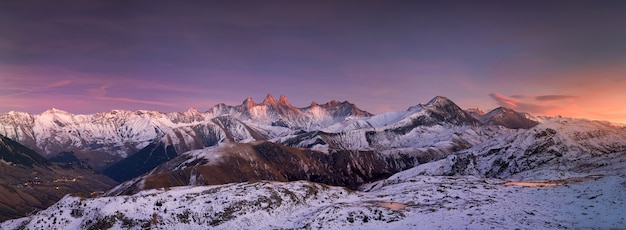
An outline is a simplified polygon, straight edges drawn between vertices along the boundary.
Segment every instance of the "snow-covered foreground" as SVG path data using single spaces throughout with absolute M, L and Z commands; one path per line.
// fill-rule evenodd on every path
M 104 197 L 89 199 L 68 196 L 49 208 L 29 217 L 7 221 L 0 225 L 1 229 L 130 229 L 150 228 L 155 229 L 270 229 L 285 228 L 342 229 L 347 228 L 370 229 L 481 229 L 494 228 L 498 229 L 593 228 L 624 228 L 626 224 L 624 212 L 626 208 L 626 176 L 619 174 L 588 177 L 584 179 L 570 180 L 557 186 L 535 187 L 505 185 L 503 180 L 482 178 L 471 176 L 416 176 L 408 170 L 386 180 L 364 186 L 361 192 L 304 181 L 290 182 L 266 182 L 242 183 L 213 186 L 181 187 L 146 191 L 130 196 Z

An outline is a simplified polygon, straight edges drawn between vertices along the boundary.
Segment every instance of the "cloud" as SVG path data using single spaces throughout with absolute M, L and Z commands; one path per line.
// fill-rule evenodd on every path
M 520 99 L 528 98 L 528 96 L 524 95 L 512 95 L 509 97 L 513 98 Z
M 58 81 L 50 84 L 38 87 L 27 89 L 22 89 L 22 91 L 16 93 L 5 95 L 0 95 L 3 97 L 10 97 L 22 95 L 50 89 L 61 87 L 67 85 L 68 85 L 72 82 L 69 80 L 61 80 L 63 81 Z
M 501 106 L 522 112 L 526 112 L 538 114 L 550 114 L 554 111 L 562 108 L 560 106 L 550 105 L 546 105 L 539 103 L 533 103 L 510 97 L 508 97 L 498 93 L 492 93 L 488 95 L 497 102 L 497 104 Z
M 124 97 L 106 97 L 107 89 L 113 85 L 111 84 L 104 84 L 99 87 L 88 89 L 88 94 L 89 92 L 90 97 L 98 100 L 115 101 L 119 102 L 134 103 L 149 105 L 163 106 L 170 107 L 175 107 L 180 106 L 172 103 L 162 102 L 163 101 L 146 100 L 136 99 Z
M 171 107 L 178 107 L 181 105 L 176 104 L 159 101 L 143 100 L 129 98 L 117 97 L 97 97 L 97 99 L 104 100 L 115 101 L 131 103 L 136 103 L 148 105 L 153 105 Z
M 61 80 L 63 81 L 59 81 L 43 87 L 42 89 L 54 88 L 70 84 L 72 82 L 69 80 Z
M 100 87 L 94 88 L 89 89 L 88 91 L 91 96 L 99 98 L 100 97 L 104 97 L 106 94 L 106 90 L 112 85 L 110 84 L 106 84 L 102 85 Z
M 559 101 L 564 100 L 573 99 L 577 98 L 577 96 L 565 95 L 542 95 L 538 96 L 535 96 L 535 99 L 539 101 Z

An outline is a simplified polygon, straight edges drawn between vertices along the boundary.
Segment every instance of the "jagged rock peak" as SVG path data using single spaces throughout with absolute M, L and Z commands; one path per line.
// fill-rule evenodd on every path
M 264 105 L 276 104 L 277 102 L 275 98 L 269 93 L 268 93 L 266 97 L 262 103 Z
M 333 106 L 338 106 L 340 103 L 337 101 L 333 99 L 334 100 L 332 100 L 326 104 Z
M 312 101 L 310 107 L 314 107 L 318 106 L 318 103 L 316 101 Z
M 473 113 L 479 115 L 484 115 L 485 113 L 485 112 L 478 108 L 468 108 L 466 111 L 470 113 Z
M 289 101 L 288 100 L 284 94 L 281 94 L 279 98 L 279 102 L 286 105 L 290 105 Z
M 249 108 L 253 107 L 255 104 L 255 103 L 251 97 L 249 97 L 245 99 L 242 104 L 244 107 Z

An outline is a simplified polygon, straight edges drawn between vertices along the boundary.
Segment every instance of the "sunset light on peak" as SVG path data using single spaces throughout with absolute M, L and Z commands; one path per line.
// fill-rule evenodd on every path
M 0 93 L 0 113 L 15 111 L 39 113 L 53 107 L 74 113 L 89 114 L 116 109 L 134 110 L 185 111 L 190 107 L 204 111 L 219 103 L 236 105 L 249 96 L 260 101 L 268 92 L 288 95 L 291 105 L 306 108 L 312 101 L 347 100 L 374 114 L 404 110 L 438 95 L 446 96 L 463 108 L 479 108 L 485 112 L 501 106 L 538 116 L 561 116 L 626 123 L 626 32 L 622 29 L 626 16 L 626 3 L 619 1 L 528 1 L 518 2 L 482 1 L 408 2 L 404 1 L 364 2 L 360 1 L 322 2 L 274 1 L 270 2 L 220 3 L 196 2 L 178 3 L 158 1 L 148 3 L 113 1 L 65 1 L 61 2 L 5 1 L 0 4 Z

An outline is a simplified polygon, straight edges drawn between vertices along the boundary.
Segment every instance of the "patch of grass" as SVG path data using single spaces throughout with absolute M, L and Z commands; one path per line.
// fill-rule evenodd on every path
M 84 211 L 81 209 L 72 209 L 70 213 L 71 216 L 75 218 L 78 218 L 83 216 L 84 215 Z
M 18 230 L 25 230 L 27 225 L 31 222 L 27 220 L 28 221 L 24 221 L 15 229 Z
M 88 220 L 86 223 L 87 226 L 83 226 L 84 229 L 91 230 L 101 230 L 108 229 L 112 228 L 115 223 L 116 223 L 116 219 L 115 216 L 107 216 L 100 218 L 96 218 L 96 221 Z
M 179 222 L 187 224 L 191 223 L 190 222 L 190 216 L 191 212 L 187 209 L 183 212 L 184 213 L 176 214 L 176 216 Z

